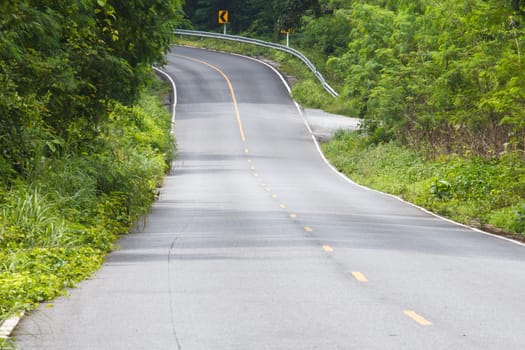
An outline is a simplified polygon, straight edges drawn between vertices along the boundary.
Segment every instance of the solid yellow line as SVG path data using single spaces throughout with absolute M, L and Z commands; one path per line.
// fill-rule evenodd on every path
M 310 233 L 314 231 L 313 230 L 311 227 L 307 226 L 305 226 L 304 229 L 305 231 Z
M 205 61 L 190 57 L 182 55 L 175 55 L 175 56 L 183 58 L 206 65 L 219 73 L 225 80 L 229 88 L 233 103 L 236 115 L 240 133 L 242 141 L 245 143 L 246 139 L 239 110 L 235 92 L 234 91 L 233 86 L 230 80 L 226 74 L 222 70 L 215 66 Z M 245 153 L 248 153 L 248 149 L 245 149 Z
M 415 312 L 411 310 L 406 310 L 405 309 L 404 314 L 412 319 L 419 324 L 424 326 L 428 326 L 432 325 L 432 322 L 429 321 L 420 315 Z
M 364 274 L 360 272 L 352 272 L 353 277 L 360 282 L 368 282 L 368 280 Z
M 334 250 L 331 246 L 327 245 L 323 245 L 322 247 L 325 252 L 333 252 Z

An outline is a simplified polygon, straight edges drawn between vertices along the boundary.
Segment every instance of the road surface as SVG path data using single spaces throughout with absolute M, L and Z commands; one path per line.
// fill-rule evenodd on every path
M 121 240 L 121 249 L 114 252 L 93 279 L 84 282 L 66 297 L 24 319 L 15 334 L 20 349 L 158 349 L 211 350 L 230 349 L 525 349 L 525 247 L 446 222 L 398 200 L 349 183 L 324 163 L 298 110 L 280 78 L 266 66 L 249 59 L 203 50 L 175 47 L 169 55 L 166 70 L 177 82 L 178 100 L 175 130 L 178 143 L 178 158 L 144 227 Z

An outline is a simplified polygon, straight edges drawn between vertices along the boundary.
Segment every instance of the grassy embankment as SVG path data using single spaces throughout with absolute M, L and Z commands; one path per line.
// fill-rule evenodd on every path
M 366 186 L 402 197 L 407 200 L 453 220 L 521 240 L 525 239 L 525 162 L 522 154 L 511 152 L 492 159 L 487 159 L 466 154 L 438 154 L 408 148 L 393 142 L 376 145 L 360 132 L 349 133 L 339 132 L 333 140 L 323 145 L 323 151 L 328 158 L 338 169 L 357 182 Z M 297 60 L 284 53 L 244 44 L 203 39 L 184 39 L 178 43 L 209 48 L 223 51 L 241 53 L 256 57 L 264 57 L 278 63 L 280 70 L 293 77 L 292 96 L 299 102 L 305 106 L 324 109 L 328 111 L 345 114 L 345 108 L 322 89 L 310 72 Z
M 330 161 L 340 170 L 359 183 L 372 188 L 399 196 L 406 200 L 426 208 L 434 212 L 462 223 L 523 240 L 525 228 L 525 164 L 520 154 L 510 153 L 491 160 L 478 157 L 455 155 L 442 155 L 435 157 L 430 157 L 425 153 L 397 145 L 393 142 L 385 144 L 370 145 L 365 137 L 356 132 L 352 133 L 340 132 L 328 143 L 323 145 L 323 151 Z
M 31 310 L 41 303 L 67 293 L 67 289 L 91 275 L 101 264 L 106 253 L 110 251 L 116 238 L 128 232 L 134 223 L 148 211 L 154 198 L 155 192 L 170 164 L 174 153 L 174 141 L 171 135 L 171 118 L 159 97 L 167 91 L 162 83 L 154 81 L 150 91 L 144 91 L 138 102 L 131 108 L 114 103 L 109 120 L 100 126 L 100 133 L 91 145 L 80 154 L 67 150 L 77 148 L 66 144 L 60 145 L 61 155 L 50 158 L 43 153 L 35 161 L 32 172 L 28 178 L 21 178 L 9 188 L 0 188 L 0 198 L 3 204 L 0 210 L 0 322 L 10 316 L 24 310 Z M 0 348 L 9 346 L 5 340 L 0 339 Z

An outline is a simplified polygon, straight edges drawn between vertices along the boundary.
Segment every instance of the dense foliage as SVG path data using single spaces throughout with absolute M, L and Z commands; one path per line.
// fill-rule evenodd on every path
M 143 81 L 152 63 L 163 60 L 163 55 L 169 44 L 179 14 L 177 1 L 160 0 L 154 1 L 86 0 L 64 1 L 11 0 L 2 2 L 0 14 L 0 84 L 2 91 L 0 102 L 0 175 L 6 184 L 16 176 L 30 172 L 40 156 L 61 152 L 63 145 L 82 147 L 99 132 L 99 124 L 107 120 L 111 106 L 115 101 L 128 105 L 135 101 Z
M 0 321 L 14 312 L 32 308 L 36 303 L 51 299 L 90 274 L 101 263 L 104 253 L 110 250 L 117 235 L 128 231 L 132 224 L 147 211 L 172 158 L 174 142 L 170 133 L 171 118 L 158 97 L 153 97 L 152 87 L 156 86 L 155 96 L 162 92 L 151 70 L 151 65 L 161 61 L 172 40 L 172 31 L 181 18 L 180 2 L 176 0 L 132 1 L 110 0 L 81 0 L 61 1 L 7 0 L 0 5 L 0 202 Z
M 345 49 L 342 53 L 338 47 L 318 47 L 325 52 L 335 51 L 325 64 L 341 87 L 340 105 L 350 114 L 364 118 L 366 129 L 380 142 L 395 138 L 407 144 L 430 148 L 433 152 L 470 152 L 489 157 L 514 148 L 524 149 L 524 135 L 525 73 L 521 51 L 525 40 L 522 22 L 525 18 L 516 2 L 496 0 L 440 1 L 421 0 L 414 2 L 391 1 L 385 2 L 354 2 L 350 5 L 336 9 L 325 21 L 343 21 L 347 23 Z M 323 29 L 321 23 L 310 22 L 305 28 L 309 36 Z M 338 28 L 333 36 L 343 38 Z

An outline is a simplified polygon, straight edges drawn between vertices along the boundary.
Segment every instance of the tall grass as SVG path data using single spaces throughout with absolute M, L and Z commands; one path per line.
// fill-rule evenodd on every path
M 50 202 L 47 196 L 41 193 L 40 188 L 24 188 L 22 187 L 8 195 L 0 211 L 0 218 L 1 222 L 0 231 L 0 245 L 7 243 L 13 244 L 14 243 L 28 247 L 50 247 L 59 244 L 66 233 L 64 221 L 52 214 L 55 209 L 55 203 Z
M 52 150 L 49 145 L 41 145 L 39 154 L 33 158 L 29 173 L 20 175 L 7 186 L 0 186 L 0 306 L 0 321 L 18 311 L 32 309 L 40 302 L 52 299 L 88 276 L 99 267 L 106 252 L 112 249 L 113 242 L 118 235 L 127 233 L 136 220 L 148 211 L 154 199 L 156 188 L 161 185 L 163 176 L 169 167 L 174 151 L 174 140 L 170 133 L 171 117 L 158 97 L 144 93 L 135 106 L 124 106 L 116 103 L 112 106 L 108 121 L 98 126 L 96 135 L 87 143 L 59 140 Z

